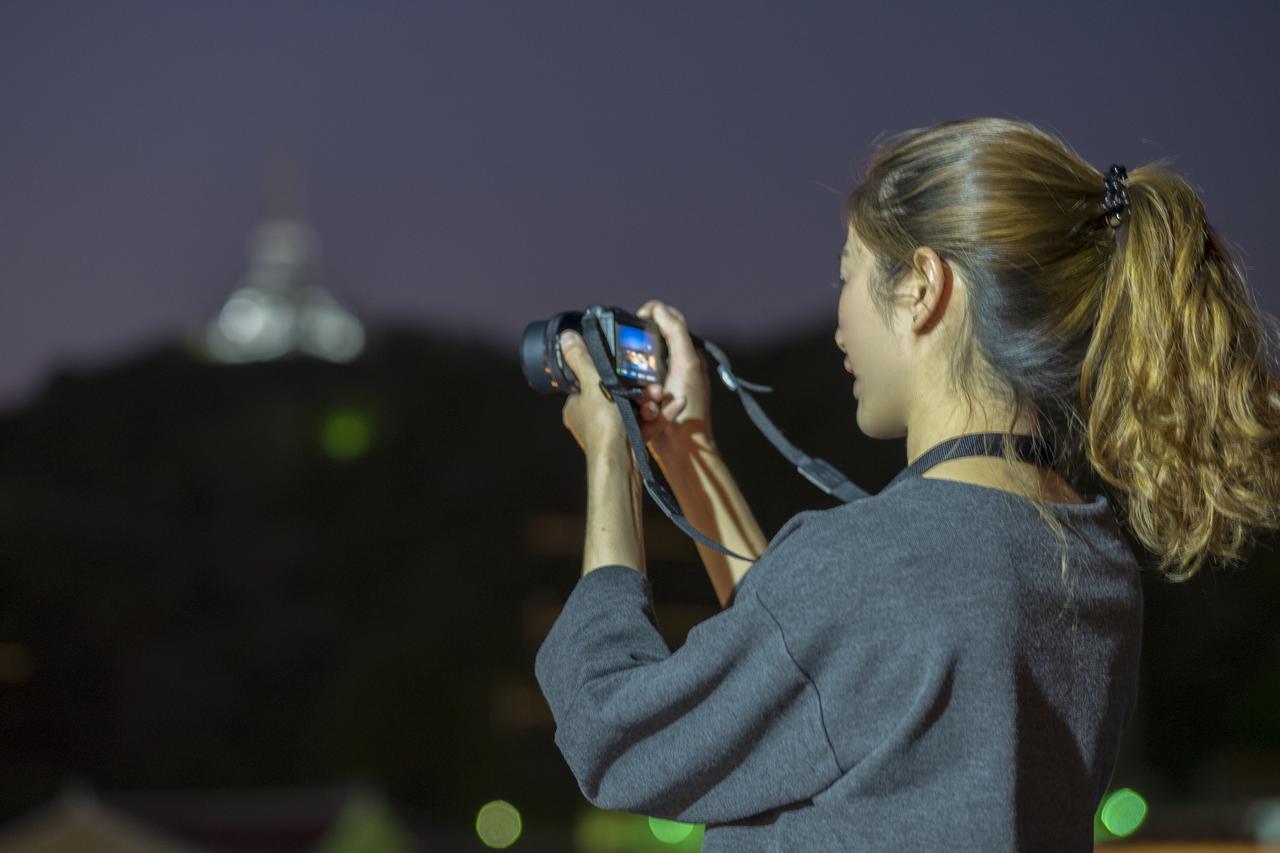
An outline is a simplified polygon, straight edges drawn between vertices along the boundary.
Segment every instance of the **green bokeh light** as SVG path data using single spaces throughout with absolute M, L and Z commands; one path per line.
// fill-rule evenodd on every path
M 591 808 L 583 811 L 575 822 L 574 835 L 574 849 L 579 853 L 674 853 L 678 851 L 697 851 L 701 849 L 705 826 L 655 818 L 633 813 L 617 812 Z
M 494 800 L 481 807 L 476 817 L 476 831 L 481 841 L 488 847 L 501 849 L 511 846 L 520 836 L 522 825 L 520 814 L 512 804 L 503 800 Z
M 1116 837 L 1123 837 L 1131 834 L 1141 825 L 1146 816 L 1148 808 L 1145 799 L 1133 789 L 1121 788 L 1110 794 L 1104 802 L 1100 810 L 1100 820 L 1105 829 Z
M 658 840 L 668 844 L 675 844 L 685 840 L 693 831 L 696 825 L 660 818 L 650 817 L 648 821 L 650 830 Z
M 325 453 L 335 460 L 346 461 L 358 458 L 368 452 L 372 442 L 373 430 L 372 418 L 366 411 L 352 408 L 341 408 L 330 411 L 325 418 L 321 430 L 321 443 Z
M 630 814 L 594 809 L 583 810 L 574 824 L 574 848 L 580 853 L 624 853 L 635 849 L 637 837 L 634 831 L 635 817 Z
M 378 790 L 358 789 L 349 795 L 336 821 L 313 849 L 313 853 L 351 853 L 355 851 L 378 851 L 382 853 L 410 853 L 417 848 L 407 830 L 400 825 L 394 812 Z

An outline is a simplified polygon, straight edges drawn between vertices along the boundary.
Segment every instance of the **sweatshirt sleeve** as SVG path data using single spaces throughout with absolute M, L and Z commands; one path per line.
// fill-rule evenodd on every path
M 594 569 L 578 581 L 535 657 L 535 674 L 556 722 L 555 740 L 587 800 L 601 808 L 696 823 L 731 821 L 810 798 L 842 775 L 823 725 L 816 688 L 790 655 L 780 625 L 751 588 L 741 588 L 730 606 L 695 626 L 673 654 L 657 629 L 648 576 L 620 564 Z

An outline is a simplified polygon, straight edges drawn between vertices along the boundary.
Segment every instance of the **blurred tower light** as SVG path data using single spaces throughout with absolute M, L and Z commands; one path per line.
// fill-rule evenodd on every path
M 202 346 L 212 358 L 229 364 L 276 359 L 296 352 L 335 362 L 346 362 L 361 354 L 366 339 L 361 323 L 317 283 L 320 257 L 320 241 L 314 229 L 303 221 L 300 214 L 301 181 L 295 167 L 286 166 L 282 187 L 268 205 L 276 209 L 253 229 L 248 242 L 249 270 L 204 333 Z

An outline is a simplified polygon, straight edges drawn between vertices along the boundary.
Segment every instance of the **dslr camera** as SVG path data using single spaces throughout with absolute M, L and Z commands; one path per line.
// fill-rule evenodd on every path
M 645 386 L 651 383 L 664 383 L 667 374 L 668 360 L 664 338 L 656 324 L 617 307 L 594 305 L 581 312 L 560 312 L 547 320 L 530 322 L 524 332 L 521 349 L 522 368 L 527 382 L 536 391 L 546 394 L 571 394 L 581 390 L 577 378 L 563 358 L 559 337 L 563 331 L 572 330 L 585 337 L 590 333 L 583 330 L 583 318 L 589 314 L 595 321 L 600 339 L 611 358 L 613 369 L 623 388 L 614 392 L 634 400 L 642 396 Z

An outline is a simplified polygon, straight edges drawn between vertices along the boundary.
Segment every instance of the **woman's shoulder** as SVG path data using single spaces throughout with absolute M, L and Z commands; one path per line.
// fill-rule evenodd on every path
M 828 508 L 804 510 L 795 514 L 784 523 L 770 541 L 762 557 L 776 551 L 795 551 L 804 547 L 812 556 L 813 549 L 833 550 L 842 553 L 857 544 L 895 536 L 913 521 L 919 520 L 920 513 L 908 510 L 923 504 L 933 504 L 936 509 L 945 511 L 945 506 L 937 505 L 937 497 L 923 494 L 905 481 L 865 497 Z
M 794 589 L 800 585 L 813 591 L 827 585 L 847 584 L 854 569 L 863 575 L 874 570 L 874 563 L 890 560 L 892 556 L 881 548 L 883 537 L 892 534 L 895 501 L 882 500 L 879 495 L 828 508 L 804 510 L 790 517 L 778 530 L 739 584 L 741 589 L 752 588 L 761 592 Z
M 744 579 L 761 592 L 790 596 L 803 587 L 819 595 L 858 587 L 878 594 L 922 582 L 935 587 L 976 582 L 999 585 L 1002 565 L 1007 568 L 1008 581 L 1015 584 L 1029 563 L 1057 566 L 1058 538 L 1026 497 L 993 488 L 957 481 L 916 477 L 895 483 L 879 493 L 834 507 L 799 512 L 782 525 Z M 1066 522 L 1067 533 L 1079 540 L 1071 547 L 1088 562 L 1112 565 L 1127 574 L 1133 562 L 1105 495 L 1098 495 L 1081 504 L 1050 504 L 1056 516 Z

